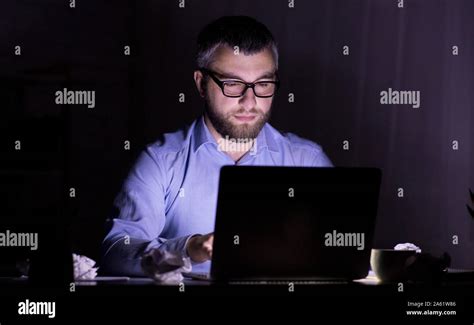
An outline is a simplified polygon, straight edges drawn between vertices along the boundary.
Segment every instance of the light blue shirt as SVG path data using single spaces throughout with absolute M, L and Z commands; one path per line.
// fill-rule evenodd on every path
M 185 247 L 188 239 L 194 234 L 206 234 L 214 231 L 215 216 L 220 168 L 225 165 L 235 165 L 234 161 L 221 150 L 204 122 L 203 116 L 192 123 L 189 128 L 163 135 L 163 139 L 148 145 L 138 158 L 124 182 L 121 190 L 114 201 L 114 211 L 107 223 L 109 230 L 103 242 L 101 268 L 104 273 L 119 275 L 144 276 L 140 264 L 142 254 L 156 248 L 175 252 L 187 256 Z M 262 129 L 257 137 L 253 148 L 238 161 L 237 165 L 296 166 L 333 167 L 332 163 L 318 144 L 290 133 L 282 134 L 267 123 Z M 193 263 L 193 272 L 209 272 L 211 262 Z

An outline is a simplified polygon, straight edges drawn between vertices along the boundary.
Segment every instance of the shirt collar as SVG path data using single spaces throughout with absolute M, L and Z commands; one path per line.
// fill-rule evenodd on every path
M 203 145 L 207 143 L 213 143 L 217 146 L 217 143 L 214 138 L 205 124 L 204 118 L 202 115 L 195 123 L 195 127 L 193 133 L 194 143 L 193 147 L 194 151 L 196 151 Z
M 204 120 L 204 116 L 201 116 L 195 123 L 195 127 L 193 132 L 193 136 L 194 140 L 193 148 L 195 152 L 202 146 L 208 143 L 212 143 L 217 147 L 217 143 L 212 135 L 209 130 Z M 276 152 L 279 150 L 273 137 L 274 132 L 271 126 L 267 122 L 259 133 L 257 137 L 257 154 L 265 149 Z

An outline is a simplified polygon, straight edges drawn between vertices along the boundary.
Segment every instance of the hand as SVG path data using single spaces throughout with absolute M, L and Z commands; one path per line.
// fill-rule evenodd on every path
M 213 232 L 205 235 L 198 235 L 191 237 L 188 241 L 186 249 L 189 256 L 190 256 L 191 260 L 197 263 L 201 263 L 211 259 L 212 258 L 213 240 Z

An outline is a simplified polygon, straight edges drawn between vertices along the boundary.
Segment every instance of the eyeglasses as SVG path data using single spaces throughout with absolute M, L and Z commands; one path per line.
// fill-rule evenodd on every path
M 248 88 L 252 88 L 253 92 L 256 97 L 264 98 L 268 98 L 273 96 L 276 91 L 279 87 L 280 82 L 279 80 L 269 81 L 261 81 L 253 83 L 247 83 L 242 81 L 234 80 L 224 80 L 222 81 L 216 77 L 215 73 L 210 70 L 206 69 L 199 69 L 204 74 L 209 75 L 216 84 L 220 87 L 222 91 L 224 96 L 234 98 L 242 97 L 244 95 Z

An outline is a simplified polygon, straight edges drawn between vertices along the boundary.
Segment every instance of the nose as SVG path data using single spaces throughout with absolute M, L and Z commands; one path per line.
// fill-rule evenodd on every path
M 256 97 L 253 91 L 253 89 L 249 88 L 247 88 L 247 89 L 242 97 L 240 98 L 239 103 L 246 111 L 250 110 L 256 106 Z

